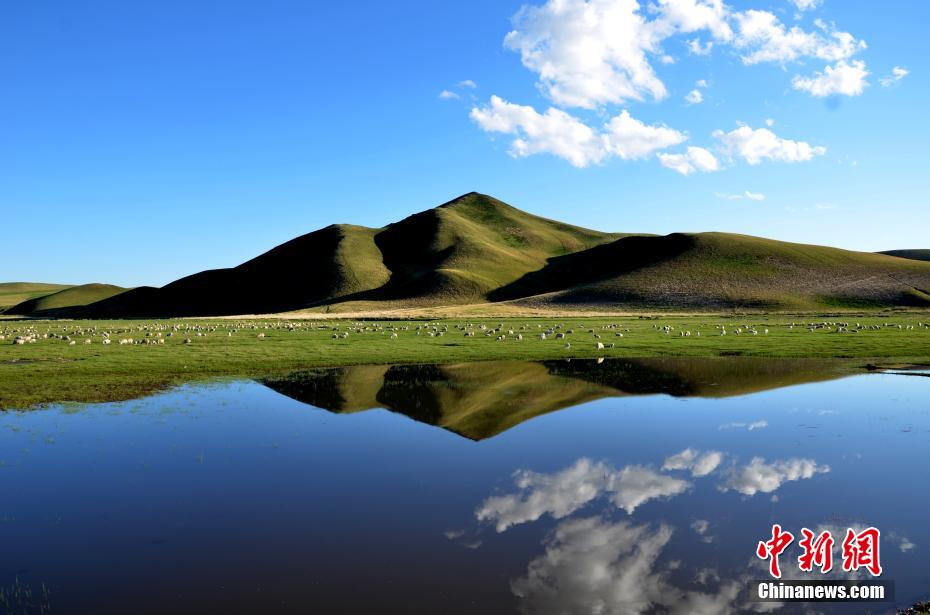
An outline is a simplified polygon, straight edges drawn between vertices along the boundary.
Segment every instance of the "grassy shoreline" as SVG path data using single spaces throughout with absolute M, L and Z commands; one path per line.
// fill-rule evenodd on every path
M 98 402 L 130 399 L 185 382 L 217 378 L 251 378 L 282 374 L 309 367 L 401 363 L 451 363 L 490 360 L 533 360 L 606 357 L 744 357 L 842 359 L 852 371 L 868 365 L 930 364 L 930 314 L 909 313 L 830 316 L 786 315 L 611 317 L 478 318 L 431 321 L 405 320 L 307 320 L 256 318 L 76 321 L 0 320 L 0 405 L 1 410 L 61 402 Z M 14 344 L 15 336 L 37 335 L 35 343 Z M 809 332 L 808 324 L 818 323 L 814 332 Z M 836 331 L 845 322 L 849 332 Z M 132 337 L 134 344 L 118 343 Z M 545 341 L 539 335 L 550 330 Z

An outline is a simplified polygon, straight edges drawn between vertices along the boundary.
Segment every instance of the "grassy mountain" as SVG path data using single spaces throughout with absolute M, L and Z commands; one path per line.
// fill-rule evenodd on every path
M 0 313 L 6 312 L 11 307 L 33 298 L 44 296 L 71 287 L 68 285 L 37 283 L 21 282 L 11 282 L 9 283 L 0 283 Z
M 120 287 L 106 284 L 92 283 L 83 285 L 68 287 L 58 291 L 24 301 L 8 309 L 7 313 L 15 315 L 28 315 L 32 316 L 53 315 L 61 309 L 88 305 L 123 293 L 127 289 Z
M 881 252 L 881 254 L 884 254 L 901 258 L 923 261 L 930 261 L 930 249 L 905 249 L 903 250 L 893 250 Z
M 930 306 L 930 264 L 887 256 L 724 233 L 676 234 L 660 237 L 629 237 L 583 252 L 554 259 L 543 269 L 497 291 L 491 298 L 504 299 L 528 298 L 521 300 L 530 304 L 572 306 L 607 304 L 647 308 L 712 309 L 754 308 L 783 309 L 864 308 L 898 306 Z
M 489 292 L 544 266 L 549 258 L 583 249 L 620 237 L 548 220 L 523 212 L 492 198 L 472 192 L 436 208 L 416 214 L 382 229 L 338 224 L 301 236 L 234 268 L 205 271 L 173 282 L 160 289 L 142 287 L 92 306 L 86 313 L 96 316 L 159 315 L 220 315 L 276 312 L 351 301 L 395 305 L 443 304 L 485 301 Z
M 548 259 L 592 247 L 620 236 L 581 228 L 531 215 L 485 195 L 471 193 L 432 209 L 416 214 L 389 226 L 375 238 L 384 258 L 384 263 L 392 273 L 390 282 L 384 287 L 362 298 L 415 300 L 419 304 L 435 304 L 483 301 L 495 290 L 545 266 Z
M 633 235 L 593 231 L 531 215 L 486 195 L 471 193 L 379 229 L 337 224 L 299 237 L 234 268 L 203 271 L 159 288 L 141 287 L 71 312 L 76 316 L 201 316 L 268 313 L 297 310 L 345 312 L 510 302 L 510 308 L 607 309 L 825 309 L 930 306 L 930 263 L 881 254 L 863 253 L 725 233 L 673 234 L 666 236 Z

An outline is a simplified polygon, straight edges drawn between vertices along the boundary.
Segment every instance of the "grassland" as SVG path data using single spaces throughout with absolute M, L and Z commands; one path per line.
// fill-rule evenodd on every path
M 0 320 L 0 408 L 22 408 L 37 404 L 69 401 L 88 402 L 126 399 L 187 381 L 221 377 L 266 377 L 318 366 L 414 363 L 454 363 L 484 360 L 536 360 L 591 357 L 711 357 L 728 356 L 848 359 L 855 369 L 870 364 L 930 363 L 930 313 L 826 316 L 699 316 L 599 318 L 562 317 L 413 321 L 280 320 L 204 319 L 93 321 Z M 14 344 L 15 336 L 37 336 L 34 343 Z M 839 322 L 848 323 L 848 332 L 838 332 Z M 538 339 L 547 330 L 547 340 Z M 807 327 L 816 322 L 813 333 Z

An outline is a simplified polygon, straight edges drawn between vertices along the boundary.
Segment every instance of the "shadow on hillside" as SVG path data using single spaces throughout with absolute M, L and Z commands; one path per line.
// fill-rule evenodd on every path
M 696 243 L 692 236 L 678 233 L 665 236 L 630 236 L 582 251 L 551 258 L 543 269 L 529 273 L 512 283 L 498 289 L 489 294 L 489 299 L 493 301 L 510 300 L 562 290 L 620 275 L 676 257 L 690 249 Z

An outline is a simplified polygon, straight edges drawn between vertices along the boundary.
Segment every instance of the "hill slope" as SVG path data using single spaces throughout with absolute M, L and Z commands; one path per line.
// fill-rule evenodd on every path
M 11 307 L 28 300 L 50 294 L 70 287 L 70 285 L 53 284 L 22 282 L 10 282 L 8 283 L 0 283 L 0 313 L 2 313 Z
M 930 261 L 930 249 L 907 249 L 903 250 L 893 250 L 880 252 L 883 254 L 907 259 L 925 261 Z
M 630 237 L 587 251 L 552 260 L 547 267 L 497 291 L 492 297 L 500 299 L 522 298 L 527 304 L 572 306 L 609 304 L 645 308 L 718 309 L 750 308 L 781 309 L 863 308 L 901 306 L 930 306 L 930 264 L 887 256 L 724 233 L 674 234 L 663 237 Z
M 6 312 L 13 315 L 29 315 L 34 316 L 51 315 L 61 309 L 87 305 L 123 293 L 127 289 L 120 287 L 106 284 L 93 283 L 70 287 L 59 291 L 24 301 L 10 308 Z

